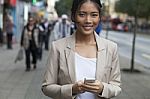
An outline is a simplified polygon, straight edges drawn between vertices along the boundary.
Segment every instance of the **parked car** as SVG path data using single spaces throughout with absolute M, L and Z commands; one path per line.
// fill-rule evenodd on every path
M 118 24 L 122 23 L 121 19 L 117 17 L 118 18 L 115 18 L 111 19 L 111 29 L 113 30 L 117 30 L 117 28 Z
M 118 31 L 122 31 L 126 32 L 129 31 L 129 26 L 125 23 L 120 23 L 119 25 L 118 23 L 116 30 Z

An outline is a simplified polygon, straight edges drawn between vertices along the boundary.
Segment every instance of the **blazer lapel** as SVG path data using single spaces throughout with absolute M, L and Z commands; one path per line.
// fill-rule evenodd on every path
M 68 43 L 65 50 L 66 59 L 69 73 L 72 83 L 74 83 L 76 80 L 75 66 L 75 55 L 74 51 L 75 47 L 75 32 L 67 42 Z
M 75 32 L 67 42 L 67 45 L 65 51 L 66 58 L 69 74 L 72 82 L 73 84 L 76 80 L 75 65 L 75 51 L 74 53 L 75 47 Z M 105 64 L 106 60 L 106 49 L 103 41 L 102 38 L 100 38 L 95 32 L 95 36 L 98 49 L 97 54 L 97 60 L 96 75 L 96 79 L 101 80 L 102 80 L 103 74 L 104 76 L 104 71 L 106 63 Z
M 96 79 L 101 80 L 102 80 L 102 78 L 104 74 L 104 70 L 106 63 L 105 64 L 106 60 L 106 49 L 104 43 L 103 41 L 102 43 L 102 38 L 100 37 L 96 34 L 95 35 L 98 49 L 97 54 L 97 61 L 96 74 Z

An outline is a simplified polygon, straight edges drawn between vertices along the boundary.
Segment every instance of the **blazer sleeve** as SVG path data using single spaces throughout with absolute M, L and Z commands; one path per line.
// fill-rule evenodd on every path
M 42 85 L 42 90 L 45 95 L 52 98 L 57 99 L 72 99 L 72 84 L 60 85 L 59 85 L 57 80 L 58 80 L 59 64 L 59 54 L 58 50 L 57 50 L 54 42 L 53 41 L 51 47 L 48 60 L 47 64 L 47 68 L 46 72 L 44 76 L 43 84 Z
M 104 86 L 104 88 L 101 96 L 99 97 L 111 98 L 116 96 L 120 94 L 121 92 L 121 86 L 120 88 L 121 84 L 121 77 L 120 68 L 118 56 L 118 49 L 117 44 L 114 44 L 115 46 L 113 49 L 112 64 L 111 73 L 110 74 L 109 83 L 102 82 Z

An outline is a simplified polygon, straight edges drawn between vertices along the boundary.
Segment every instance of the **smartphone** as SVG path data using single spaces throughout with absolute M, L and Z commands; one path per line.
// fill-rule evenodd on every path
M 84 78 L 84 82 L 85 84 L 88 83 L 94 83 L 95 81 L 95 79 L 93 78 Z

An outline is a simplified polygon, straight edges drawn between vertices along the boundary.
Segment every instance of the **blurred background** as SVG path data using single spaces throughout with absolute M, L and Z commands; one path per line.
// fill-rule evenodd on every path
M 70 16 L 70 12 L 72 0 L 0 0 L 0 99 L 49 99 L 48 97 L 44 96 L 41 90 L 42 77 L 46 68 L 45 65 L 47 60 L 48 54 L 48 50 L 43 50 L 43 56 L 44 56 L 42 60 L 38 61 L 36 70 L 32 70 L 29 72 L 24 71 L 25 66 L 24 59 L 16 63 L 14 61 L 20 48 L 20 40 L 23 27 L 27 24 L 29 16 L 34 16 L 37 26 L 39 25 L 42 19 L 46 20 L 45 22 L 52 25 L 52 29 L 49 38 L 49 44 L 54 40 L 59 39 L 57 34 L 55 32 L 54 27 L 55 29 L 55 24 L 61 20 L 63 14 L 67 15 L 67 21 L 70 26 L 71 31 L 70 36 L 75 30 L 75 26 L 73 22 L 71 22 Z M 101 0 L 102 6 L 103 4 L 102 11 L 102 15 L 98 33 L 100 36 L 113 41 L 117 43 L 119 47 L 120 64 L 122 76 L 122 92 L 119 96 L 113 99 L 150 99 L 150 93 L 149 95 L 150 87 L 150 0 Z M 7 36 L 7 32 L 12 29 L 12 40 L 10 41 Z M 7 26 L 9 19 L 12 25 Z M 12 47 L 13 48 L 8 48 L 9 41 Z

